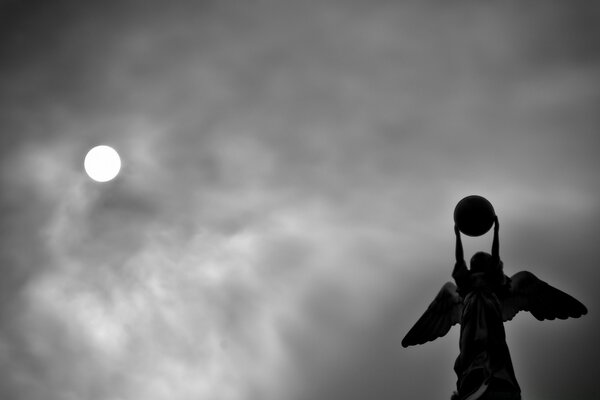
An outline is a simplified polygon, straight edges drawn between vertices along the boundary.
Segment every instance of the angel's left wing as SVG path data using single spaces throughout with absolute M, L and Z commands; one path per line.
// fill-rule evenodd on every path
M 573 297 L 539 279 L 533 273 L 526 271 L 520 271 L 511 277 L 511 282 L 509 291 L 506 297 L 502 302 L 502 315 L 504 321 L 511 320 L 520 310 L 528 311 L 538 320 L 577 318 L 587 313 L 587 309 L 583 304 Z
M 451 282 L 447 282 L 441 289 L 435 298 L 424 313 L 406 335 L 401 343 L 403 347 L 406 347 L 423 343 L 434 340 L 445 335 L 453 325 L 460 323 L 460 319 L 462 312 L 462 299 L 458 294 L 456 285 Z

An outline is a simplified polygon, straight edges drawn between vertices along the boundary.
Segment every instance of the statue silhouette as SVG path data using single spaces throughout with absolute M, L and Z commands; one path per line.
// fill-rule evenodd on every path
M 491 254 L 479 251 L 470 259 L 470 270 L 466 267 L 459 228 L 455 224 L 456 246 L 456 262 L 452 276 L 456 283 L 446 282 L 428 308 L 402 340 L 403 347 L 421 344 L 445 335 L 453 325 L 460 323 L 460 353 L 455 362 L 454 369 L 457 375 L 457 389 L 451 400 L 520 399 L 520 388 L 515 376 L 509 351 L 505 338 L 504 322 L 510 320 L 521 310 L 530 312 L 537 320 L 577 318 L 587 313 L 586 307 L 576 299 L 544 282 L 528 271 L 521 271 L 510 277 L 504 275 L 502 262 L 499 255 L 498 218 L 494 215 L 494 234 Z

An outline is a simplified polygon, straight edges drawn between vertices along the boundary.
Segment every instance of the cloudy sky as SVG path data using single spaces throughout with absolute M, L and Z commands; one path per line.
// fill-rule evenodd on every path
M 449 398 L 456 380 L 452 367 L 458 351 L 458 327 L 436 342 L 403 350 L 400 341 L 451 274 L 453 263 L 453 207 L 464 195 L 486 195 L 499 214 L 501 253 L 508 276 L 524 268 L 581 300 L 591 312 L 579 320 L 540 322 L 522 313 L 505 326 L 515 369 L 526 400 L 598 398 L 597 374 L 599 317 L 597 245 L 600 237 L 600 112 L 600 8 L 595 2 L 549 2 L 291 1 L 65 1 L 1 0 L 0 5 L 0 258 L 3 277 L 0 281 L 0 397 L 9 400 L 329 400 Z M 121 175 L 102 185 L 89 179 L 82 168 L 85 153 L 98 143 L 114 146 L 124 159 Z M 465 240 L 466 255 L 491 246 L 491 236 Z

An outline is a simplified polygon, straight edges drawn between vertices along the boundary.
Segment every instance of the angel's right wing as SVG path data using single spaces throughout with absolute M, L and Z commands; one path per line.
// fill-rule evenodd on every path
M 420 344 L 434 340 L 445 335 L 453 325 L 459 323 L 462 312 L 462 299 L 457 292 L 457 288 L 455 284 L 451 282 L 447 282 L 441 289 L 435 298 L 424 313 L 406 335 L 401 343 L 403 347 Z
M 533 273 L 526 271 L 520 271 L 511 277 L 511 282 L 509 291 L 506 297 L 502 302 L 502 315 L 504 321 L 511 320 L 520 310 L 529 311 L 537 320 L 556 319 L 577 318 L 587 313 L 586 307 L 576 299 L 556 288 L 539 279 Z

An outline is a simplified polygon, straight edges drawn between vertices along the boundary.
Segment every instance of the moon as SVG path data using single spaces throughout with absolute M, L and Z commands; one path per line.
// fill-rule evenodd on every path
M 99 145 L 88 151 L 84 161 L 84 168 L 89 177 L 95 181 L 100 182 L 106 182 L 115 178 L 118 174 L 121 168 L 121 160 L 119 155 L 115 149 L 109 146 L 103 145 Z

